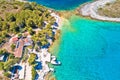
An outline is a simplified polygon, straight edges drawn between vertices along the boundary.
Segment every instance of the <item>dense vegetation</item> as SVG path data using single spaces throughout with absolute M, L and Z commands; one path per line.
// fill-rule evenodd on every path
M 31 71 L 32 73 L 32 80 L 35 80 L 37 73 L 34 67 L 33 66 Z
M 28 58 L 29 65 L 31 65 L 35 63 L 36 55 L 37 54 L 31 53 L 29 59 Z
M 113 3 L 108 3 L 104 6 L 98 9 L 98 13 L 103 16 L 105 16 L 115 18 L 120 18 L 120 0 L 117 0 Z
M 54 40 L 55 35 L 54 34 L 51 27 L 55 22 L 55 18 L 52 16 L 50 11 L 44 7 L 35 3 L 25 3 L 12 0 L 0 0 L 0 46 L 10 40 L 10 38 L 16 35 L 18 35 L 18 38 L 24 37 L 26 36 L 22 34 L 28 32 L 30 36 L 31 36 L 33 41 L 33 45 L 29 46 L 28 45 L 29 49 L 31 49 L 35 48 L 36 50 L 42 46 L 44 46 L 48 44 L 48 39 L 50 39 Z M 14 64 L 19 62 L 22 59 L 15 58 L 14 54 L 10 53 L 6 50 L 2 50 L 2 47 L 0 50 L 0 56 L 4 55 L 8 55 L 7 58 L 8 59 L 4 62 L 5 61 L 0 61 L 0 71 L 4 71 L 4 76 L 9 77 L 11 76 L 10 71 L 14 65 Z M 30 66 L 32 66 L 32 80 L 36 80 L 35 79 L 37 73 L 34 67 L 36 64 L 35 65 L 36 54 L 32 53 L 31 53 L 29 57 L 26 53 L 28 53 L 27 49 L 25 46 L 25 49 L 22 60 L 24 62 L 28 61 Z M 16 46 L 14 43 L 10 45 L 12 52 L 14 52 Z
M 47 38 L 45 37 L 53 37 L 51 27 L 51 25 L 53 25 L 55 21 L 54 16 L 53 18 L 50 14 L 50 11 L 44 7 L 36 4 L 37 3 L 25 3 L 14 1 L 7 2 L 3 0 L 1 1 L 0 2 L 0 37 L 1 35 L 0 40 L 0 44 L 8 40 L 11 35 L 14 35 L 19 33 L 20 34 L 25 32 L 29 32 L 30 35 L 35 36 L 32 39 L 36 42 L 40 42 L 42 46 L 43 45 L 47 44 Z M 35 29 L 39 29 L 40 30 L 39 34 L 36 34 Z
M 29 59 L 28 60 L 30 66 L 31 64 L 32 68 L 31 70 L 32 74 L 31 72 L 32 76 L 32 79 L 30 80 L 35 80 L 37 73 L 37 71 L 35 69 L 36 63 L 35 65 L 36 54 L 32 53 L 31 52 Z
M 7 61 L 0 61 L 0 71 L 4 71 L 4 76 L 9 77 L 10 79 L 11 75 L 10 73 L 9 73 L 14 64 L 15 64 L 20 60 L 18 58 L 14 58 L 16 57 L 11 53 L 7 52 L 7 50 L 0 50 L 0 56 L 4 55 L 5 56 L 6 56 Z

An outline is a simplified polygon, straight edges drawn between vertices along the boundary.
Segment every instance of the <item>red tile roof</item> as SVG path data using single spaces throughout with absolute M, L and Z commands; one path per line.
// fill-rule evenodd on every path
M 18 41 L 18 37 L 13 37 L 12 40 L 12 42 L 14 42 Z
M 27 37 L 24 41 L 27 42 L 29 41 Z
M 22 56 L 23 49 L 24 45 L 24 41 L 21 39 L 20 38 L 18 45 L 17 49 L 16 47 L 14 54 L 16 58 L 17 57 L 21 58 Z

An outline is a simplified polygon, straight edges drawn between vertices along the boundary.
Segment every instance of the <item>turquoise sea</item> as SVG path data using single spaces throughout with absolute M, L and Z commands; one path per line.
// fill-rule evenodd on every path
M 72 15 L 68 20 L 68 22 L 64 24 L 61 31 L 62 31 L 60 39 L 59 49 L 57 55 L 58 59 L 62 62 L 62 65 L 60 66 L 55 67 L 56 72 L 55 73 L 57 80 L 120 80 L 120 23 L 109 22 L 105 21 L 100 21 L 92 20 L 81 17 L 74 15 Z M 67 10 L 77 6 L 82 3 L 87 1 L 89 0 L 32 0 L 37 2 L 40 4 L 45 5 L 48 7 L 56 9 Z M 59 6 L 58 4 L 59 2 Z

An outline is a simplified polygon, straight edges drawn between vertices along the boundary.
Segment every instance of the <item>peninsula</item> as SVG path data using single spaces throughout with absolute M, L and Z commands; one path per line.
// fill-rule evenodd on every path
M 80 10 L 79 8 L 79 13 L 84 16 L 88 16 L 92 18 L 100 20 L 111 21 L 120 22 L 120 7 L 119 9 L 120 5 L 120 0 L 96 0 L 98 1 L 89 2 L 81 6 Z
M 50 72 L 54 72 L 54 68 L 50 68 L 48 64 L 57 65 L 61 64 L 60 63 L 56 58 L 55 56 L 50 53 L 48 49 L 56 39 L 55 37 L 58 30 L 59 31 L 60 30 L 59 26 L 60 21 L 60 17 L 53 11 L 48 9 L 45 7 L 32 2 L 32 3 L 16 1 L 14 0 L 0 0 L 0 80 L 2 79 L 7 80 L 45 80 L 45 76 Z

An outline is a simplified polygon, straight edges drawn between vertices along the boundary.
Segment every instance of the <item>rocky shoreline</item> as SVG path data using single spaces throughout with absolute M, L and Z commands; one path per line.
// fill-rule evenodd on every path
M 96 0 L 98 1 L 90 2 L 89 2 L 85 4 L 80 7 L 79 12 L 82 16 L 90 17 L 94 19 L 100 20 L 107 21 L 120 22 L 120 18 L 115 18 L 104 16 L 99 15 L 97 12 L 98 8 L 100 8 L 104 6 L 104 5 L 108 3 L 112 3 L 116 1 L 117 0 Z

